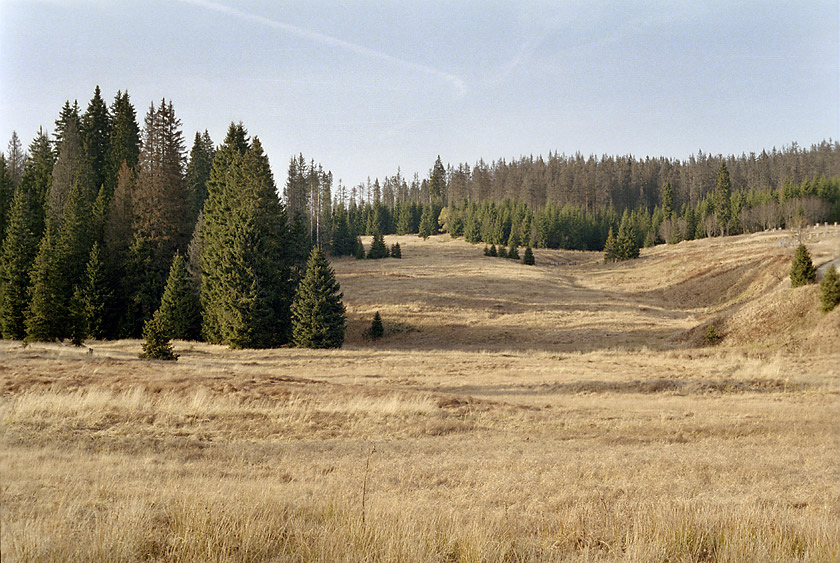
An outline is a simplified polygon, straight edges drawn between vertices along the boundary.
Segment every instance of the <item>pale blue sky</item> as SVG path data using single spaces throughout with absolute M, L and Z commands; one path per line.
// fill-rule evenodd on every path
M 728 2 L 414 2 L 173 0 L 169 1 L 0 1 L 0 132 L 4 146 L 15 129 L 27 145 L 40 125 L 52 130 L 63 101 L 77 99 L 84 110 L 98 83 L 109 104 L 118 89 L 129 91 L 140 123 L 151 101 L 172 99 L 189 147 L 195 132 L 206 128 L 219 144 L 230 121 L 242 121 L 251 134 L 259 135 L 271 160 L 278 186 L 283 184 L 289 158 L 298 152 L 321 163 L 348 186 L 397 172 L 425 176 L 438 153 L 446 163 L 473 162 L 553 151 L 684 158 L 697 151 L 728 154 L 755 151 L 796 142 L 805 146 L 840 135 L 840 85 L 837 1 Z

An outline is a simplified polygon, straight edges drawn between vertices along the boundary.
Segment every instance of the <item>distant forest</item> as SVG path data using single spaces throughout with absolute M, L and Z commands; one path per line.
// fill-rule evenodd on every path
M 279 190 L 258 137 L 249 137 L 243 125 L 231 124 L 223 143 L 216 145 L 207 132 L 196 133 L 189 151 L 171 101 L 151 104 L 141 124 L 127 92 L 118 92 L 109 106 L 97 88 L 85 111 L 69 101 L 60 109 L 52 135 L 40 129 L 26 150 L 14 132 L 5 154 L 0 154 L 0 327 L 4 338 L 39 340 L 136 337 L 164 300 L 169 286 L 192 295 L 191 321 L 172 337 L 207 340 L 242 347 L 271 347 L 291 340 L 290 305 L 311 248 L 317 246 L 337 256 L 357 254 L 359 235 L 418 234 L 423 237 L 443 232 L 477 243 L 603 251 L 610 230 L 630 224 L 639 246 L 840 220 L 840 143 L 828 140 L 804 149 L 796 145 L 733 157 L 699 153 L 684 161 L 659 157 L 559 155 L 446 166 L 439 157 L 425 177 L 395 175 L 351 187 L 334 185 L 332 173 L 300 154 L 290 157 L 284 184 Z

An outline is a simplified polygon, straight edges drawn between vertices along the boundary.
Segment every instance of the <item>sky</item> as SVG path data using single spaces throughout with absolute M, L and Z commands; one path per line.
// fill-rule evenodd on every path
M 346 186 L 395 174 L 427 176 L 437 156 L 454 165 L 558 152 L 686 158 L 693 153 L 739 154 L 796 144 L 806 147 L 826 139 L 840 139 L 840 12 L 837 0 L 665 2 L 540 1 L 402 1 L 64 0 L 0 0 L 0 138 L 5 146 L 14 130 L 27 145 L 41 126 L 52 132 L 63 102 L 76 99 L 84 111 L 98 84 L 109 105 L 118 90 L 128 91 L 141 122 L 151 103 L 171 99 L 189 149 L 196 131 L 207 130 L 218 145 L 231 122 L 240 122 L 262 141 L 279 187 L 285 182 L 289 158 L 299 153 L 319 163 Z

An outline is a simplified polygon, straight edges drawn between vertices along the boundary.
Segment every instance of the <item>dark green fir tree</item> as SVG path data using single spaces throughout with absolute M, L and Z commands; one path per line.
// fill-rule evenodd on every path
M 169 336 L 174 339 L 185 340 L 196 340 L 200 339 L 201 323 L 201 307 L 199 295 L 193 279 L 187 268 L 186 262 L 179 252 L 175 253 L 162 298 L 160 307 L 155 314 L 160 317 Z
M 640 248 L 632 222 L 629 213 L 625 210 L 616 238 L 617 260 L 628 260 L 638 258 L 640 254 Z
M 86 267 L 83 283 L 77 287 L 77 294 L 75 298 L 81 305 L 87 335 L 95 339 L 102 339 L 106 337 L 106 319 L 109 305 L 112 298 L 109 281 L 98 241 L 92 247 Z
M 49 342 L 54 341 L 66 330 L 67 314 L 64 301 L 56 298 L 57 288 L 60 283 L 56 257 L 55 246 L 52 233 L 48 229 L 40 243 L 39 250 L 31 271 L 31 300 L 25 317 L 26 333 L 26 342 L 42 341 Z
M 0 326 L 3 338 L 21 340 L 26 336 L 25 321 L 30 300 L 30 288 L 31 284 L 30 271 L 38 253 L 39 245 L 35 214 L 31 201 L 31 194 L 18 188 L 14 195 L 5 239 L 3 243 L 0 264 Z
M 721 236 L 725 236 L 728 232 L 728 228 L 731 217 L 731 183 L 729 173 L 725 163 L 722 162 L 718 171 L 714 190 L 712 195 L 714 212 L 719 232 Z
M 174 353 L 170 338 L 167 333 L 167 329 L 164 322 L 158 315 L 154 315 L 151 319 L 147 320 L 144 325 L 143 334 L 144 341 L 142 345 L 142 353 L 138 356 L 143 359 L 148 359 L 174 361 L 178 359 L 178 354 Z
M 424 206 L 421 217 L 418 236 L 419 236 L 425 240 L 430 236 L 437 234 L 437 219 L 434 214 L 434 205 Z
M 791 287 L 795 288 L 816 282 L 816 269 L 813 264 L 810 254 L 804 244 L 800 243 L 795 253 L 790 272 Z
M 242 126 L 231 125 L 226 143 L 217 154 L 208 187 L 208 198 L 205 203 L 201 253 L 203 322 L 203 334 L 210 342 L 227 344 L 233 348 L 271 348 L 287 343 L 290 335 L 290 307 L 293 293 L 292 266 L 289 251 L 289 229 L 285 208 L 278 197 L 268 160 L 257 137 L 243 150 L 237 140 L 246 138 Z
M 385 244 L 383 235 L 377 231 L 373 236 L 370 248 L 367 254 L 367 259 L 379 259 L 388 257 L 388 250 Z
M 825 313 L 829 312 L 835 308 L 840 302 L 840 278 L 837 273 L 836 267 L 832 263 L 829 267 L 823 279 L 820 284 L 821 292 L 821 310 Z
M 366 332 L 366 337 L 372 340 L 376 340 L 380 338 L 384 335 L 384 329 L 381 317 L 379 312 L 377 311 L 374 316 L 370 326 Z
M 292 307 L 293 341 L 298 347 L 315 348 L 339 348 L 343 345 L 346 323 L 345 310 L 342 300 L 343 295 L 340 291 L 340 286 L 335 277 L 334 273 L 322 251 L 315 247 L 310 256 L 305 275 L 298 288 L 296 297 Z
M 525 250 L 523 258 L 523 263 L 526 265 L 535 265 L 535 261 L 532 249 L 529 245 Z
M 392 258 L 401 259 L 402 257 L 400 244 L 397 242 L 392 245 L 390 251 L 390 257 Z

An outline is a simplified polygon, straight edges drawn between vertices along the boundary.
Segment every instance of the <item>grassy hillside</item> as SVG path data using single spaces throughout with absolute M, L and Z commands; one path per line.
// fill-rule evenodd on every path
M 840 556 L 840 486 L 837 479 L 840 342 L 840 310 L 820 315 L 815 288 L 790 289 L 786 274 L 794 248 L 780 245 L 787 233 L 684 243 L 645 250 L 636 262 L 604 265 L 599 254 L 537 250 L 535 267 L 483 256 L 480 248 L 444 237 L 400 238 L 403 260 L 334 261 L 350 316 L 349 340 L 341 350 L 234 351 L 203 344 L 177 342 L 178 363 L 139 360 L 140 341 L 89 342 L 85 348 L 0 342 L 0 549 L 4 562 L 53 560 L 150 561 L 836 561 Z M 840 236 L 826 236 L 808 245 L 817 263 L 840 256 Z M 386 337 L 372 344 L 361 337 L 377 309 L 385 321 Z M 724 339 L 709 347 L 703 335 L 713 322 Z

